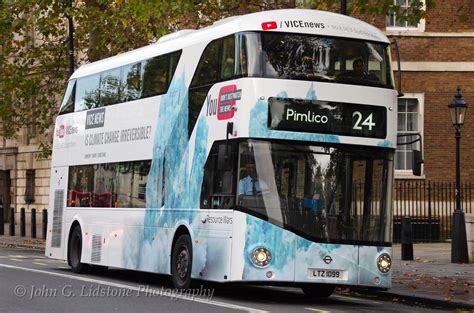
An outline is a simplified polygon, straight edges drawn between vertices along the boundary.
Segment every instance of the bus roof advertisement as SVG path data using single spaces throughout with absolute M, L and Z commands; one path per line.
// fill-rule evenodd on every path
M 228 119 L 233 118 L 235 110 L 233 109 L 236 105 L 236 101 L 241 99 L 241 89 L 237 90 L 237 85 L 229 85 L 221 88 L 219 92 L 218 101 L 218 109 L 217 116 L 218 120 L 224 120 Z

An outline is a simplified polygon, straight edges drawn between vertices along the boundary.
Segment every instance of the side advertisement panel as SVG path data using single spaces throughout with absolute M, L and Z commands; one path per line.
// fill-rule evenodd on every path
M 131 160 L 142 160 L 151 158 L 156 118 L 159 108 L 159 98 L 155 97 L 129 103 L 93 109 L 59 116 L 56 121 L 54 132 L 53 155 L 53 167 L 69 165 L 89 164 L 124 161 Z

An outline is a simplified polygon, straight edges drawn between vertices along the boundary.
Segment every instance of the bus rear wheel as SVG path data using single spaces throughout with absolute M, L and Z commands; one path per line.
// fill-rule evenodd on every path
M 71 267 L 71 270 L 75 273 L 86 273 L 89 268 L 87 264 L 81 263 L 82 245 L 82 232 L 80 226 L 76 226 L 72 231 L 69 239 L 68 248 L 68 262 Z
M 192 245 L 190 236 L 187 234 L 183 234 L 178 237 L 175 243 L 172 250 L 171 263 L 171 270 L 172 282 L 175 288 L 180 289 L 184 289 L 189 287 L 191 283 L 192 259 Z
M 334 291 L 335 290 L 335 286 L 331 285 L 317 284 L 312 284 L 305 286 L 301 287 L 305 295 L 312 298 L 326 298 L 330 296 Z

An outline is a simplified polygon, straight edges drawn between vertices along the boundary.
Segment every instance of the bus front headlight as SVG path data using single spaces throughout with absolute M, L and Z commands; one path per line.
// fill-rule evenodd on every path
M 250 256 L 252 261 L 256 266 L 261 267 L 265 267 L 269 265 L 271 261 L 272 257 L 270 250 L 269 250 L 264 247 L 260 247 L 256 248 L 252 251 Z
M 378 258 L 377 262 L 377 266 L 380 272 L 384 273 L 388 273 L 390 271 L 391 267 L 391 258 L 389 254 L 385 253 L 382 253 Z

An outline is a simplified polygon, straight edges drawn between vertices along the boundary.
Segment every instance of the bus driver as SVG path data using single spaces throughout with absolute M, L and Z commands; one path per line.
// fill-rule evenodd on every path
M 262 181 L 257 178 L 255 164 L 250 164 L 250 163 L 246 165 L 246 169 L 243 173 L 242 177 L 239 182 L 239 195 L 255 195 L 262 192 L 262 186 L 265 190 L 266 184 Z

